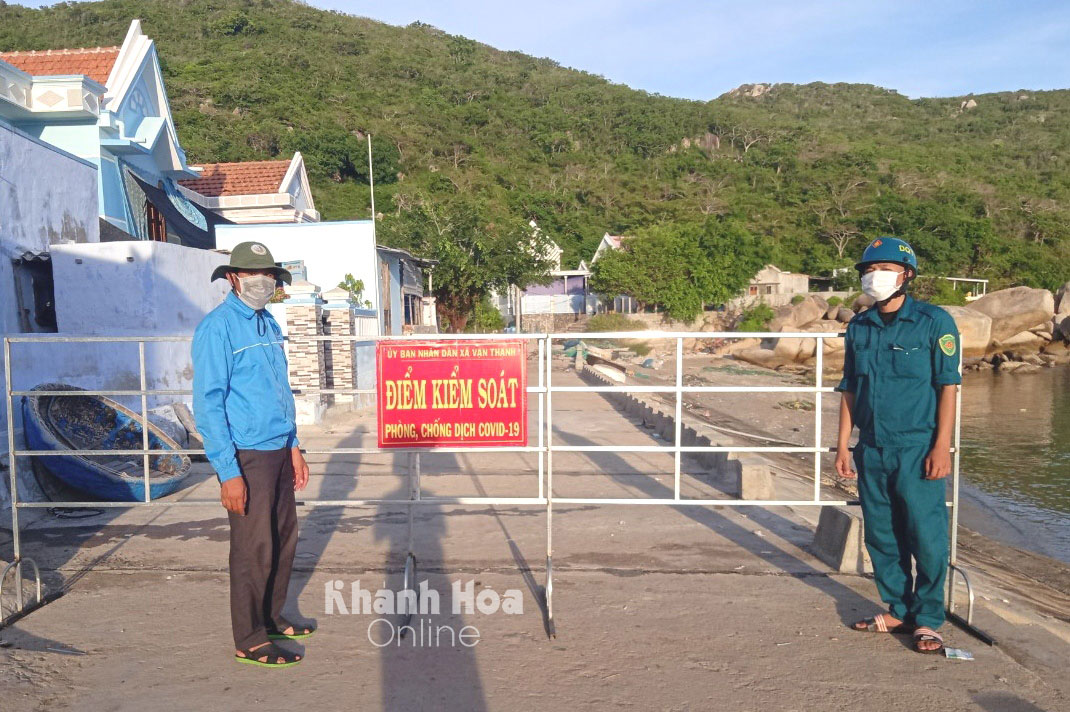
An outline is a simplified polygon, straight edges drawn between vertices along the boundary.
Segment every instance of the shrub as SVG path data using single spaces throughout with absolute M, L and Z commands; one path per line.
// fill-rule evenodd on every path
M 630 318 L 623 314 L 615 312 L 608 312 L 591 317 L 587 325 L 587 331 L 594 332 L 635 331 L 644 330 L 647 328 L 645 323 L 640 320 Z
M 501 332 L 505 326 L 505 321 L 499 310 L 493 306 L 488 296 L 477 302 L 472 315 L 465 326 L 465 333 L 494 333 Z
M 798 294 L 792 297 L 791 302 L 792 305 L 796 305 L 800 303 L 805 299 L 804 295 Z
M 840 306 L 844 301 L 838 296 L 834 295 L 828 298 L 827 302 L 830 307 L 836 307 Z
M 645 341 L 627 341 L 622 344 L 637 355 L 641 357 L 648 355 L 653 350 L 649 343 Z
M 737 326 L 738 331 L 758 332 L 766 330 L 769 322 L 775 315 L 771 307 L 763 302 L 754 307 L 743 312 L 741 320 Z

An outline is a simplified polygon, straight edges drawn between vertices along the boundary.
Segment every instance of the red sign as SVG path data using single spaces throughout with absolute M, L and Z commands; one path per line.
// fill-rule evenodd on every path
M 381 341 L 377 343 L 378 446 L 382 448 L 451 446 L 480 447 L 527 444 L 526 355 L 524 341 L 463 341 Z

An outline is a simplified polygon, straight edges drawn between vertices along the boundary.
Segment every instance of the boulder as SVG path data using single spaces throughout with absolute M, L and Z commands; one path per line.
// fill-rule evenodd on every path
M 830 306 L 828 309 L 824 318 L 830 320 L 836 320 L 840 308 L 837 304 L 837 306 Z
M 1000 364 L 998 368 L 999 371 L 1005 373 L 1013 372 L 1018 373 L 1031 373 L 1039 371 L 1040 367 L 1031 363 L 1020 361 L 1007 361 Z
M 794 307 L 787 305 L 776 309 L 774 313 L 774 317 L 770 322 L 768 326 L 769 331 L 775 332 L 786 331 L 790 331 L 796 326 L 794 318 Z
M 845 339 L 841 338 L 828 338 L 822 340 L 825 345 L 825 351 L 826 357 L 829 353 L 842 352 L 845 347 Z
M 960 343 L 964 357 L 976 357 L 984 355 L 991 341 L 992 318 L 985 314 L 965 307 L 953 306 L 945 306 L 944 308 L 953 318 L 960 333 Z
M 777 355 L 774 350 L 758 348 L 750 348 L 739 351 L 734 354 L 735 359 L 771 369 L 783 364 L 783 362 Z
M 1030 331 L 1024 331 L 1002 341 L 993 341 L 992 347 L 997 348 L 1002 351 L 1023 352 L 1036 351 L 1040 350 L 1048 341 L 1042 337 L 1037 335 Z
M 784 362 L 792 362 L 799 359 L 800 349 L 802 339 L 794 338 L 779 338 L 773 351 L 778 359 Z
M 1058 289 L 1055 295 L 1055 314 L 1052 321 L 1052 330 L 1055 337 L 1070 341 L 1070 282 L 1067 282 Z
M 849 323 L 856 315 L 853 310 L 845 307 L 839 307 L 835 318 L 842 323 Z
M 1054 296 L 1055 302 L 1055 309 L 1057 313 L 1063 313 L 1070 314 L 1070 301 L 1066 300 L 1067 294 L 1070 294 L 1070 282 L 1066 282 L 1056 291 Z
M 1053 317 L 1052 324 L 1052 333 L 1054 339 L 1070 340 L 1070 314 L 1057 314 Z
M 756 348 L 760 346 L 760 338 L 746 338 L 728 340 L 729 342 L 715 351 L 719 354 L 734 354 L 747 349 Z
M 1009 338 L 1050 321 L 1055 313 L 1054 298 L 1050 291 L 1022 286 L 993 292 L 971 303 L 967 308 L 987 315 L 992 319 L 991 336 L 992 340 L 1002 342 Z
M 806 326 L 802 331 L 809 332 L 822 332 L 826 333 L 833 332 L 838 332 L 843 330 L 843 324 L 837 321 L 824 319 L 820 319 Z
M 875 304 L 875 300 L 867 294 L 862 293 L 854 300 L 850 307 L 856 311 L 856 312 L 863 308 L 870 308 Z
M 1030 332 L 1041 338 L 1046 342 L 1053 340 L 1053 330 L 1050 324 L 1043 327 L 1031 329 Z
M 1058 355 L 1065 354 L 1070 354 L 1070 345 L 1060 341 L 1054 341 L 1047 344 L 1042 348 L 1042 352 L 1046 354 Z
M 819 297 L 808 296 L 796 305 L 793 306 L 793 313 L 792 320 L 795 327 L 803 327 L 823 317 L 828 309 L 827 303 Z
M 1041 358 L 1039 354 L 1030 353 L 1022 356 L 1022 361 L 1026 363 L 1038 366 L 1042 366 L 1045 365 L 1045 360 Z M 1049 354 L 1047 358 L 1053 358 Z

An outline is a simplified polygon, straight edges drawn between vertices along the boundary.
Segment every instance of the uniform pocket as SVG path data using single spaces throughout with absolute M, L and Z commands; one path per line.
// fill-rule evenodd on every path
M 874 358 L 874 350 L 868 349 L 856 349 L 853 353 L 855 374 L 857 378 L 868 377 L 871 371 Z
M 930 366 L 927 351 L 919 346 L 914 347 L 894 347 L 892 358 L 892 369 L 895 376 L 918 378 L 925 378 L 929 376 L 928 370 Z

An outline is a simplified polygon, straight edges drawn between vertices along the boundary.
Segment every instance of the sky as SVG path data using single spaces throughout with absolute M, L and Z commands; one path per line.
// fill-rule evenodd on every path
M 418 20 L 504 50 L 517 50 L 602 76 L 631 87 L 670 96 L 708 101 L 743 83 L 857 82 L 879 85 L 912 97 L 952 96 L 1008 90 L 1070 88 L 1070 3 L 1065 0 L 794 0 L 538 0 L 309 0 L 308 4 L 404 26 Z M 52 3 L 23 2 L 34 7 Z

